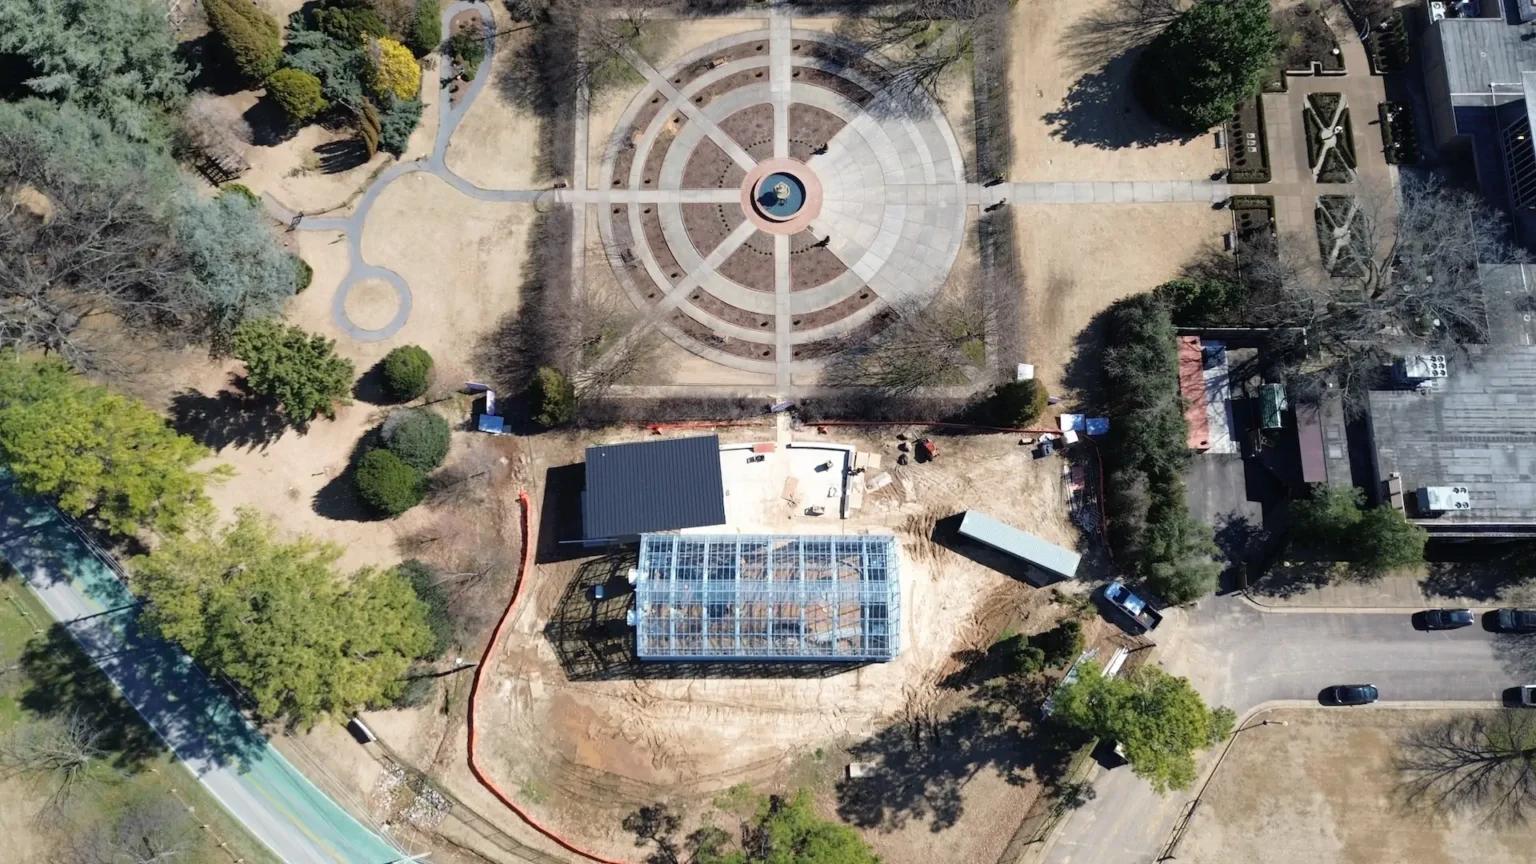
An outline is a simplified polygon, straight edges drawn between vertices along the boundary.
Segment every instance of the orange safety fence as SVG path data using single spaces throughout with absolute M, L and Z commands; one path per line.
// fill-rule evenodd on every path
M 468 720 L 468 764 L 477 781 L 529 826 L 566 850 L 600 864 L 628 864 L 618 859 L 608 858 L 589 851 L 567 840 L 539 822 L 517 804 L 490 779 L 477 762 L 477 718 L 478 701 L 485 672 L 517 605 L 522 590 L 528 579 L 532 553 L 536 543 L 536 537 L 532 529 L 533 524 L 531 499 L 526 490 L 519 490 L 523 547 L 518 575 L 511 600 L 497 624 L 490 641 L 475 672 L 470 697 Z

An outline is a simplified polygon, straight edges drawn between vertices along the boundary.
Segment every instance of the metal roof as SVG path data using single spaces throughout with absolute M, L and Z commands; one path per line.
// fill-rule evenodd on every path
M 890 535 L 647 535 L 642 536 L 635 578 L 636 655 L 640 660 L 701 661 L 839 662 L 891 660 L 900 652 L 899 550 Z
M 720 525 L 726 521 L 718 435 L 667 439 L 589 447 L 586 452 L 583 504 L 583 535 L 586 540 L 619 539 L 651 532 Z
M 1491 105 L 1523 99 L 1522 72 L 1536 71 L 1536 42 L 1523 40 L 1524 28 L 1507 25 L 1502 18 L 1468 18 L 1444 19 L 1431 26 L 1438 37 L 1444 54 L 1444 73 L 1452 105 Z
M 1074 577 L 1081 555 L 1006 524 L 977 511 L 965 511 L 958 529 L 960 535 L 976 541 L 1031 563 L 1053 573 L 1068 578 Z

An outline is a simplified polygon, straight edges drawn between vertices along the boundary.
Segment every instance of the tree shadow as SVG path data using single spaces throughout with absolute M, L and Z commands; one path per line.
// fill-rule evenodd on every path
M 210 31 L 199 37 L 179 43 L 175 52 L 178 58 L 190 68 L 195 68 L 199 71 L 188 84 L 188 92 L 206 91 L 218 96 L 229 96 L 252 88 L 250 84 L 233 63 L 229 52 L 218 35 Z
M 178 432 L 188 436 L 217 453 L 231 446 L 241 449 L 264 449 L 279 438 L 290 426 L 274 400 L 254 393 L 244 376 L 232 376 L 229 388 L 220 390 L 211 395 L 192 389 L 180 391 L 172 397 L 170 408 L 172 427 Z
M 1090 14 L 1067 28 L 1062 41 L 1062 56 L 1073 64 L 1074 71 L 1085 72 L 1102 68 L 1116 59 L 1146 46 L 1179 16 L 1180 12 L 1178 0 L 1128 0 Z
M 322 172 L 328 174 L 343 173 L 369 162 L 369 156 L 366 148 L 360 140 L 353 138 L 324 142 L 315 147 L 314 151 L 319 158 Z
M 355 488 L 355 475 L 358 462 L 366 453 L 381 446 L 380 437 L 381 427 L 374 427 L 363 434 L 354 445 L 344 469 L 316 492 L 312 499 L 312 509 L 320 517 L 337 521 L 364 522 L 384 521 L 390 517 L 377 511 L 361 499 Z
M 270 96 L 259 100 L 241 115 L 252 131 L 252 145 L 267 147 L 278 145 L 292 137 L 296 130 L 285 111 Z
M 352 395 L 358 401 L 377 406 L 397 405 L 401 403 L 389 391 L 385 383 L 383 370 L 384 362 L 382 358 L 362 374 L 354 384 Z
M 1239 574 L 1256 572 L 1270 536 L 1264 525 L 1253 521 L 1248 514 L 1234 510 L 1219 516 L 1214 527 L 1213 539 L 1229 564 L 1222 574 L 1223 584 L 1230 584 L 1233 577 Z
M 1135 68 L 1142 49 L 1138 48 L 1114 57 L 1098 70 L 1084 74 L 1076 80 L 1058 109 L 1044 115 L 1042 119 L 1051 126 L 1051 136 L 1069 143 L 1113 150 L 1134 147 L 1150 147 L 1171 142 L 1187 142 L 1206 133 L 1181 132 L 1158 122 L 1140 105 L 1133 79 Z
M 943 716 L 906 716 L 848 750 L 854 761 L 871 763 L 871 771 L 861 778 L 847 778 L 836 784 L 837 812 L 842 819 L 862 829 L 900 830 L 913 820 L 926 820 L 934 833 L 954 827 L 964 813 L 963 787 L 980 771 L 991 770 L 1012 786 L 1040 782 L 1048 795 L 1057 789 L 1075 742 L 1060 730 L 1045 724 L 1034 726 L 1024 716 L 1033 715 L 1043 688 L 1014 679 L 979 686 L 970 700 Z
M 1278 599 L 1294 597 L 1328 585 L 1335 581 L 1336 573 L 1332 562 L 1320 561 L 1280 561 L 1265 570 L 1261 576 L 1250 581 L 1249 592 L 1260 596 Z
M 1503 601 L 1509 590 L 1531 580 L 1532 545 L 1520 542 L 1513 549 L 1493 551 L 1470 544 L 1449 544 L 1443 548 L 1430 550 L 1436 559 L 1427 563 L 1428 576 L 1419 583 L 1422 590 L 1429 596 L 1466 599 L 1490 603 Z

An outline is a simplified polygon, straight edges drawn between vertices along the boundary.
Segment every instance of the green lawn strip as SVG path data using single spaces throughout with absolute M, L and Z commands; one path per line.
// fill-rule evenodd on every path
M 89 715 L 112 720 L 102 742 L 109 754 L 92 771 L 99 781 L 82 795 L 83 810 L 106 822 L 132 800 L 142 797 L 171 797 L 192 808 L 193 821 L 201 827 L 202 845 L 188 860 L 218 864 L 238 860 L 275 864 L 280 860 L 242 827 L 162 744 L 100 671 L 55 624 L 46 609 L 5 564 L 0 561 L 0 670 L 21 661 L 29 642 L 47 647 L 33 655 L 47 657 L 46 668 L 29 663 L 0 682 L 0 734 L 6 734 L 24 724 L 40 722 L 50 713 L 67 713 L 75 706 L 90 700 Z M 45 695 L 38 688 L 45 683 L 49 691 Z M 44 711 L 32 710 L 33 706 L 46 707 Z

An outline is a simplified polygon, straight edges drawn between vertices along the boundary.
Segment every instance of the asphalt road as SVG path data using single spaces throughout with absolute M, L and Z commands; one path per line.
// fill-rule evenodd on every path
M 1155 636 L 1166 670 L 1189 678 L 1210 704 L 1231 706 L 1241 716 L 1258 705 L 1275 700 L 1316 700 L 1325 686 L 1348 683 L 1371 683 L 1379 688 L 1382 701 L 1494 702 L 1514 681 L 1505 673 L 1493 650 L 1493 635 L 1479 625 L 1455 631 L 1427 632 L 1414 630 L 1409 612 L 1379 613 L 1263 612 L 1235 597 L 1211 597 L 1187 612 L 1173 610 Z M 1126 767 L 1100 773 L 1094 784 L 1095 797 L 1078 810 L 1060 831 L 1045 860 L 1051 864 L 1141 864 L 1155 860 L 1184 806 L 1197 790 L 1160 796 Z M 1245 734 L 1283 734 L 1283 730 L 1264 729 Z
M 0 473 L 0 558 L 7 560 L 141 716 L 199 781 L 256 837 L 288 864 L 383 864 L 400 860 L 405 855 L 344 811 L 303 776 L 258 733 L 179 648 L 143 633 L 137 628 L 137 602 L 116 577 L 107 558 L 96 553 L 49 504 L 16 494 Z

